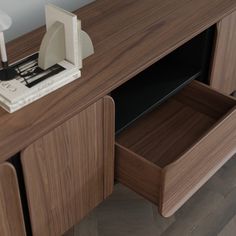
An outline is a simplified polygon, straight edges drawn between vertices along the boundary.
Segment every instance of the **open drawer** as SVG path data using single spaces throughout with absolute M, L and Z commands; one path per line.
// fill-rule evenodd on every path
M 143 116 L 121 132 L 116 138 L 116 179 L 159 206 L 160 212 L 163 216 L 168 217 L 173 214 L 236 152 L 236 99 L 228 97 L 217 92 L 199 82 L 193 81 L 177 94 L 158 107 Z

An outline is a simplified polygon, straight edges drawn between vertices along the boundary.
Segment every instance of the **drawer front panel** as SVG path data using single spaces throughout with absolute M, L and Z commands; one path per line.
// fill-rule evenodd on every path
M 112 192 L 113 185 L 114 151 L 114 105 L 111 98 L 107 97 L 100 100 L 86 109 L 51 132 L 35 142 L 22 152 L 22 162 L 30 211 L 33 234 L 37 236 L 57 235 L 61 235 L 71 227 L 77 223 Z
M 161 211 L 163 215 L 167 217 L 172 215 L 177 210 L 220 168 L 236 153 L 236 111 L 234 111 L 208 134 L 178 160 L 174 163 L 166 167 L 163 172 L 163 178 L 161 194 Z

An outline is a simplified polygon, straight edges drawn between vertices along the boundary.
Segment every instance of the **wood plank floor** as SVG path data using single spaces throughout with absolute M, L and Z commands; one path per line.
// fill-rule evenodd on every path
M 236 155 L 231 160 L 224 165 L 208 182 L 208 183 L 195 194 L 173 217 L 166 219 L 161 217 L 158 212 L 156 207 L 152 204 L 120 184 L 116 184 L 114 192 L 107 200 L 98 207 L 78 225 L 69 231 L 65 236 L 160 236 L 186 236 L 190 235 L 197 236 L 236 236 Z

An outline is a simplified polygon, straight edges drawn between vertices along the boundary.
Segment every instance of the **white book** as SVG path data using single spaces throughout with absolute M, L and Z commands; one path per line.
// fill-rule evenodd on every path
M 14 79 L 9 81 L 0 81 L 0 96 L 2 97 L 10 103 L 15 103 L 22 99 L 29 97 L 30 95 L 35 93 L 46 88 L 51 85 L 58 82 L 62 79 L 71 75 L 74 74 L 78 73 L 79 71 L 75 66 L 68 62 L 64 61 L 62 61 L 62 62 L 58 64 L 63 68 L 59 68 L 60 70 L 64 69 L 64 70 L 50 77 L 46 78 L 35 85 L 31 87 L 30 85 L 34 83 L 38 80 L 51 73 L 50 69 L 44 72 L 34 75 L 36 76 L 29 77 L 26 79 L 29 84 L 29 86 L 27 86 L 26 82 L 23 80 L 25 79 L 20 76 L 18 76 Z M 33 68 L 24 68 L 22 71 L 26 73 L 25 70 L 30 70 Z
M 16 73 L 15 77 L 9 81 L 0 81 L 0 105 L 9 112 L 13 112 L 27 105 L 51 92 L 76 79 L 81 76 L 81 72 L 76 66 L 65 60 L 53 66 L 47 70 L 43 70 L 39 68 L 37 62 L 38 54 L 34 54 L 27 58 L 11 66 L 11 67 Z
M 32 94 L 29 96 L 19 100 L 18 101 L 14 103 L 10 103 L 1 96 L 0 97 L 0 105 L 7 111 L 11 113 L 16 111 L 25 106 L 31 103 L 60 88 L 69 83 L 70 83 L 80 77 L 80 71 L 77 72 L 66 77 L 65 77 L 57 82 L 54 83 L 48 86 L 43 89 L 36 92 L 37 93 Z

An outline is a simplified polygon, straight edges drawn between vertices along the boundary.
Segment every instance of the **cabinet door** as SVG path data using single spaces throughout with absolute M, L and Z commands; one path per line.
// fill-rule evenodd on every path
M 236 89 L 236 11 L 230 15 L 226 17 L 217 24 L 216 42 L 215 47 L 215 51 L 213 57 L 212 71 L 211 76 L 210 83 L 212 87 L 224 93 L 229 94 L 233 93 Z
M 33 143 L 22 152 L 22 163 L 31 218 L 33 234 L 35 236 L 61 235 L 77 223 L 94 208 L 100 203 L 112 192 L 114 177 L 114 105 L 111 98 L 105 97 L 78 114 L 40 139 Z
M 0 165 L 0 236 L 22 236 L 26 235 L 25 232 L 24 223 L 19 193 L 18 186 L 17 178 L 15 170 L 12 165 L 8 164 L 9 163 L 5 163 Z

